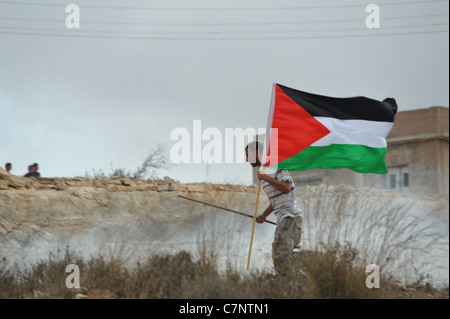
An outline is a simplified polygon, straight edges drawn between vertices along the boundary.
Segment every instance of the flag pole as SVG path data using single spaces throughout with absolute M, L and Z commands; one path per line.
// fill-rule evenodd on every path
M 268 147 L 270 140 L 270 136 L 271 132 L 270 128 L 272 127 L 272 123 L 273 113 L 275 101 L 276 83 L 273 83 L 272 88 L 271 102 L 269 112 L 269 116 L 267 124 L 266 137 L 266 142 L 264 146 L 264 150 L 262 164 L 263 168 L 266 165 L 268 152 Z M 251 237 L 248 257 L 247 266 L 247 272 L 249 269 L 250 261 L 253 241 L 255 225 L 259 199 L 260 192 L 261 186 L 261 180 L 259 180 L 257 195 L 254 215 L 253 218 L 253 223 Z M 261 171 L 261 167 L 259 167 L 258 171 Z M 276 131 L 277 134 L 277 130 Z
M 259 180 L 257 195 L 255 209 L 253 219 L 253 223 L 251 237 L 249 251 L 247 265 L 247 272 L 249 269 L 250 262 L 252 247 L 253 239 L 257 213 L 259 198 L 260 191 L 261 187 L 261 180 Z

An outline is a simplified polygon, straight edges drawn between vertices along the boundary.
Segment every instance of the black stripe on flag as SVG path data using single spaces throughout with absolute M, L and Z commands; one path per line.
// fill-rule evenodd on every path
M 309 113 L 313 116 L 324 117 L 330 117 L 345 120 L 350 120 L 354 119 L 374 121 L 393 122 L 397 109 L 397 105 L 395 99 L 391 98 L 387 98 L 382 102 L 361 96 L 346 98 L 338 98 L 318 95 L 297 90 L 278 84 L 276 85 L 289 97 Z

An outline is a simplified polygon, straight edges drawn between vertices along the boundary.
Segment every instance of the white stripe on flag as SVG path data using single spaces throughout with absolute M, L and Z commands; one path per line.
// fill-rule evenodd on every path
M 317 120 L 330 130 L 329 134 L 312 144 L 311 146 L 327 146 L 333 144 L 344 144 L 365 145 L 371 147 L 376 147 L 383 148 L 387 147 L 386 141 L 385 139 L 393 126 L 393 122 L 385 122 L 362 120 L 344 120 L 327 117 L 314 117 Z

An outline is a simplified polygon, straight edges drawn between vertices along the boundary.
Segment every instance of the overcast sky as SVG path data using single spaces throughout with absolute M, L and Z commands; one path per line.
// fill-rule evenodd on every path
M 400 111 L 436 106 L 449 106 L 449 66 L 448 1 L 393 0 L 367 1 L 356 0 L 334 1 L 330 0 L 226 1 L 197 0 L 125 1 L 92 0 L 88 1 L 26 0 L 20 1 L 0 1 L 0 165 L 13 162 L 13 174 L 24 175 L 30 163 L 39 162 L 42 177 L 83 176 L 94 169 L 109 172 L 111 167 L 134 170 L 160 142 L 169 150 L 176 142 L 169 139 L 172 129 L 182 127 L 192 132 L 193 120 L 201 120 L 202 128 L 215 127 L 224 133 L 226 128 L 262 128 L 266 126 L 273 82 L 308 92 L 335 97 L 365 96 L 375 99 L 396 98 Z M 167 176 L 183 182 L 251 183 L 251 170 L 248 163 L 234 164 L 181 164 L 159 173 L 160 177 Z M 65 8 L 71 2 L 80 6 L 80 29 L 67 29 Z M 372 2 L 380 7 L 380 29 L 366 28 L 366 6 Z

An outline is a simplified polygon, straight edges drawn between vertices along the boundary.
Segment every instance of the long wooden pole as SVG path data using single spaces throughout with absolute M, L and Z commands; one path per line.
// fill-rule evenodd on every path
M 253 239 L 257 213 L 259 198 L 260 191 L 261 187 L 261 180 L 259 180 L 257 195 L 255 209 L 253 219 L 253 223 L 251 237 L 249 251 L 248 259 L 247 264 L 247 272 L 249 269 L 250 262 L 252 247 Z
M 244 216 L 252 218 L 254 217 L 252 215 L 241 212 L 227 208 L 216 205 L 202 201 L 187 197 L 180 195 L 177 196 L 179 197 L 188 200 L 203 204 L 209 206 L 213 207 L 227 211 L 238 214 Z M 277 224 L 271 221 L 265 220 L 265 222 L 275 225 Z

